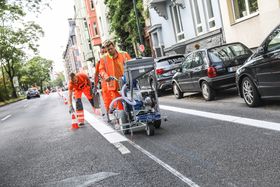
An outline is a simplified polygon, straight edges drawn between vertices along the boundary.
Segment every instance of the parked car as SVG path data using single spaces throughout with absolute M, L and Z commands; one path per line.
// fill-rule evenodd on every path
M 266 38 L 261 45 L 253 55 L 248 59 L 244 65 L 237 70 L 236 75 L 236 82 L 238 86 L 239 94 L 244 100 L 246 104 L 250 107 L 254 107 L 260 105 L 262 99 L 280 99 L 280 25 L 278 25 Z
M 27 92 L 27 94 L 26 98 L 29 99 L 35 97 L 40 97 L 40 93 L 37 88 L 29 88 Z
M 230 88 L 236 86 L 235 79 L 235 72 L 245 61 L 252 53 L 250 49 L 241 43 L 232 43 L 224 45 L 205 49 L 197 50 L 187 55 L 186 59 L 182 64 L 178 71 L 174 76 L 172 80 L 174 96 L 179 99 L 183 97 L 183 92 L 201 92 L 205 100 L 209 101 L 215 99 L 215 92 L 218 90 Z
M 156 67 L 155 71 L 157 82 L 157 88 L 154 88 L 155 91 L 157 89 L 159 96 L 162 91 L 170 89 L 171 91 L 172 87 L 172 78 L 176 71 L 175 69 L 179 67 L 184 60 L 185 58 L 186 57 L 182 54 L 183 55 L 179 54 L 176 55 L 166 56 L 158 58 L 155 59 Z M 149 76 L 149 83 L 152 87 L 154 85 L 152 76 Z

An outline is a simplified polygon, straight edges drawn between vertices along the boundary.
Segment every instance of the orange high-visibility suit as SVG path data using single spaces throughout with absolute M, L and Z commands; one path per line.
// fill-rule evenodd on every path
M 91 103 L 92 107 L 94 106 L 93 98 L 90 83 L 90 81 L 87 75 L 83 73 L 77 73 L 76 75 L 77 79 L 77 83 L 75 83 L 70 80 L 69 85 L 68 87 L 69 91 L 73 91 L 76 102 L 76 109 L 77 119 L 79 123 L 84 123 L 84 114 L 82 101 L 81 98 L 83 92 L 85 96 L 86 96 L 90 103 Z
M 101 79 L 101 88 L 102 92 L 101 93 L 103 100 L 106 111 L 108 111 L 109 110 L 110 100 L 106 99 L 103 98 L 107 98 L 110 94 L 107 87 L 107 82 L 103 79 Z M 98 61 L 96 65 L 95 74 L 94 82 L 95 86 L 97 86 L 99 78 L 100 72 L 100 61 Z
M 124 73 L 124 64 L 126 61 L 131 59 L 130 55 L 126 52 L 116 52 L 118 53 L 116 58 L 114 58 L 110 55 L 108 54 L 104 56 L 100 60 L 100 64 L 99 68 L 100 74 L 103 79 L 107 86 L 108 91 L 103 97 L 104 103 L 108 103 L 107 111 L 109 110 L 109 106 L 112 100 L 120 96 L 120 94 L 118 91 L 119 88 L 118 83 L 116 80 L 112 80 L 108 82 L 105 81 L 107 79 L 111 76 L 115 77 L 120 80 Z M 117 107 L 119 110 L 123 110 L 123 107 L 121 102 L 117 102 Z

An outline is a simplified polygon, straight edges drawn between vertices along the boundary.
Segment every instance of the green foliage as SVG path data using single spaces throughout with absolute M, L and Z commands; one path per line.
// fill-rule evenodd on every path
M 0 100 L 3 100 L 11 96 L 15 98 L 17 97 L 17 92 L 12 80 L 16 76 L 21 77 L 22 75 L 21 68 L 26 57 L 26 52 L 29 50 L 36 52 L 38 47 L 37 43 L 39 39 L 43 34 L 41 27 L 33 22 L 28 22 L 24 21 L 23 17 L 29 13 L 38 14 L 44 6 L 41 5 L 48 5 L 49 0 L 44 1 L 40 0 L 0 0 L 0 57 L 1 77 L 5 83 L 0 84 L 0 91 L 4 90 L 5 93 L 0 94 Z
M 21 83 L 26 86 L 24 87 L 30 87 L 31 85 L 35 85 L 39 86 L 43 91 L 44 83 L 50 81 L 50 70 L 51 72 L 53 62 L 50 60 L 45 59 L 41 57 L 37 56 L 28 61 L 24 66 L 22 70 Z
M 57 86 L 60 87 L 64 87 L 64 84 L 63 83 L 65 82 L 65 78 L 62 72 L 60 72 L 59 74 L 58 72 L 56 79 L 54 80 L 52 84 L 55 88 Z
M 133 43 L 140 43 L 139 34 L 138 34 L 136 18 L 134 9 L 133 8 L 133 1 L 131 0 L 105 0 L 105 4 L 108 6 L 109 10 L 108 16 L 110 21 L 111 26 L 111 30 L 110 31 L 115 34 L 117 38 L 116 39 L 119 44 L 121 49 L 127 51 L 133 56 L 135 56 L 135 54 L 133 48 Z M 140 33 L 142 37 L 143 39 L 144 37 L 144 33 L 143 29 L 145 25 L 143 13 L 143 5 L 142 0 L 136 0 L 136 7 L 139 21 L 140 29 Z

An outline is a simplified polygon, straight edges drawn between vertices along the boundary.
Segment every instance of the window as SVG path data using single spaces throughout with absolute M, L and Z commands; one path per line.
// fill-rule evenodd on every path
M 192 4 L 194 13 L 194 19 L 196 28 L 197 34 L 199 34 L 203 33 L 202 20 L 201 21 L 200 11 L 199 7 L 198 2 L 197 0 L 192 0 Z
M 192 68 L 198 67 L 202 65 L 203 65 L 204 62 L 203 57 L 203 52 L 199 51 L 201 52 L 197 52 L 194 54 L 194 58 L 192 64 Z
M 98 35 L 98 30 L 96 22 L 93 23 L 94 34 L 97 35 Z
M 170 6 L 170 10 L 172 19 L 173 25 L 175 31 L 176 39 L 177 41 L 181 41 L 181 40 L 185 39 L 183 28 L 181 17 L 180 9 L 178 5 L 174 6 Z
M 272 51 L 280 49 L 280 27 L 278 28 L 274 31 L 270 37 L 270 42 L 268 44 L 267 49 L 268 51 Z
M 94 0 L 92 0 L 90 1 L 91 9 L 94 9 Z
M 153 46 L 155 53 L 156 57 L 160 57 L 164 55 L 163 54 L 160 44 L 159 39 L 158 32 L 154 32 L 152 35 L 153 42 Z
M 100 27 L 101 25 L 100 29 L 101 27 L 101 35 L 104 36 L 104 34 L 103 23 L 101 17 L 99 17 Z
M 206 6 L 207 14 L 208 18 L 207 16 L 208 22 L 208 24 L 210 31 L 213 27 L 214 29 L 216 25 L 215 20 L 213 9 L 212 2 L 212 0 L 206 0 Z
M 185 72 L 187 72 L 187 70 L 191 68 L 191 64 L 193 59 L 193 54 L 191 54 L 187 56 L 185 60 L 182 64 L 182 70 L 183 74 Z
M 243 18 L 245 18 L 257 12 L 258 12 L 258 0 L 231 0 L 233 9 L 234 17 L 237 21 Z

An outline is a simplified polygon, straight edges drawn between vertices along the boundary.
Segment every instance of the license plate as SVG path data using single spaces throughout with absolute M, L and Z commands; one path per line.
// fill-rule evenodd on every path
M 232 66 L 234 67 L 229 67 L 228 70 L 228 72 L 236 72 L 236 70 L 241 66 Z

